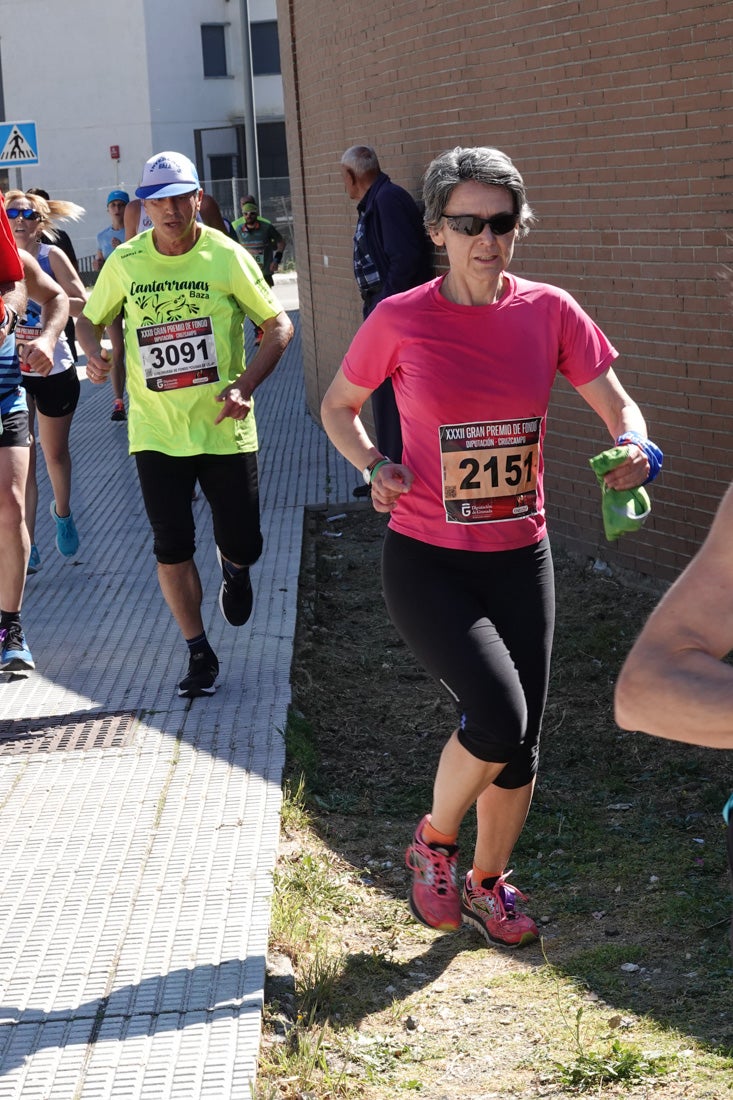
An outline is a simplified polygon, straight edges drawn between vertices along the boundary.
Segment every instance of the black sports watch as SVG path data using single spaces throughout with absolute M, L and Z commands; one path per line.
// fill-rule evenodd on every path
M 7 335 L 12 334 L 15 330 L 18 320 L 18 314 L 12 307 L 6 306 L 4 319 L 0 325 L 0 329 L 4 329 Z

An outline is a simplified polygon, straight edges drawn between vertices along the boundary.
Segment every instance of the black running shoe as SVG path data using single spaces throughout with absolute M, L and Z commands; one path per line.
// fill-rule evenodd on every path
M 224 565 L 221 554 L 217 547 L 217 555 L 222 571 L 222 582 L 219 593 L 219 604 L 223 616 L 229 624 L 236 627 L 244 625 L 251 616 L 253 605 L 253 592 L 250 577 L 249 567 L 242 568 L 234 576 L 230 575 Z
M 212 650 L 201 650 L 190 655 L 188 673 L 178 685 L 178 693 L 180 697 L 193 698 L 213 695 L 216 689 L 216 682 L 219 672 L 219 663 Z

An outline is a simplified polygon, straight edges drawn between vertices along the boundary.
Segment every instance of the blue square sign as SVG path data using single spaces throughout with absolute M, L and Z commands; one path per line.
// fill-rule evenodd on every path
M 0 168 L 7 167 L 20 167 L 39 163 L 35 122 L 22 122 L 0 123 Z

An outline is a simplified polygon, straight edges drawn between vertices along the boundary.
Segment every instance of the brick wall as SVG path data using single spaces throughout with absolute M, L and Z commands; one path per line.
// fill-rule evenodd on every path
M 677 574 L 704 535 L 724 487 L 733 476 L 731 315 L 720 271 L 731 262 L 733 151 L 731 139 L 733 12 L 729 3 L 698 0 L 569 0 L 548 5 L 515 0 L 492 3 L 422 0 L 358 3 L 348 0 L 278 0 L 308 402 L 314 414 L 361 318 L 350 258 L 355 209 L 343 190 L 338 164 L 343 150 L 356 142 L 372 144 L 390 177 L 419 197 L 422 173 L 433 155 L 455 145 L 497 145 L 511 156 L 523 175 L 539 225 L 516 247 L 513 271 L 563 286 L 591 313 L 621 352 L 617 373 L 645 410 L 650 434 L 666 451 L 665 474 L 653 489 L 654 513 L 643 532 L 609 546 L 602 536 L 598 489 L 586 459 L 608 444 L 604 427 L 561 379 L 555 389 L 547 441 L 547 504 L 554 540 L 577 552 L 666 580 Z

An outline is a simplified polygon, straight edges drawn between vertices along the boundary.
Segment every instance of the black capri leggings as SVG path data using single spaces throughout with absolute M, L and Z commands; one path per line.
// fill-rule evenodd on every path
M 200 455 L 188 457 L 173 457 L 154 451 L 141 451 L 135 456 L 145 507 L 154 535 L 153 551 L 157 560 L 164 564 L 179 564 L 193 558 L 195 550 L 195 525 L 192 507 L 192 495 L 197 479 L 211 509 L 215 542 L 224 557 L 237 565 L 248 566 L 254 564 L 261 555 L 263 542 L 260 528 L 257 454 L 253 452 L 228 455 Z
M 547 693 L 555 611 L 554 578 L 551 552 L 548 540 L 515 551 L 477 552 L 439 548 L 387 530 L 383 549 L 382 578 L 387 608 L 395 627 L 422 665 L 456 697 L 460 715 L 458 739 L 466 750 L 481 761 L 507 764 L 495 782 L 500 788 L 515 789 L 526 785 L 537 772 L 541 723 Z

